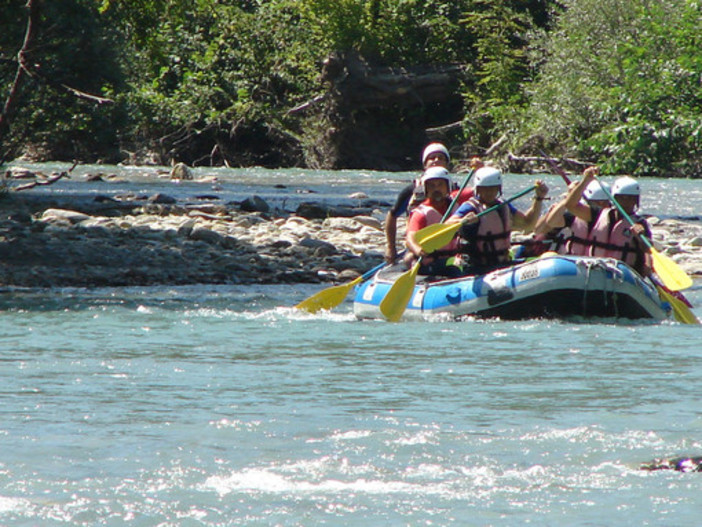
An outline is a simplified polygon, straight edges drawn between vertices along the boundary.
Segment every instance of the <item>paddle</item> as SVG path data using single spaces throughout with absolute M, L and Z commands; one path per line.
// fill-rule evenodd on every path
M 386 264 L 383 262 L 350 282 L 344 284 L 333 286 L 318 292 L 295 306 L 295 308 L 306 311 L 310 313 L 315 313 L 322 309 L 329 310 L 339 305 L 346 297 L 351 289 L 356 285 L 366 280 L 372 276 Z
M 410 270 L 397 279 L 380 304 L 380 310 L 387 319 L 393 322 L 399 321 L 413 293 L 415 282 L 421 262 L 421 257 Z M 459 222 L 449 225 L 439 224 L 443 229 L 430 229 L 433 225 L 420 230 L 415 235 L 415 239 L 426 252 L 430 253 L 449 243 L 463 223 Z M 536 184 L 504 201 L 485 210 L 478 214 L 478 218 L 534 190 Z M 419 235 L 428 231 L 429 236 L 423 236 L 423 241 L 419 241 Z
M 400 320 L 412 295 L 416 281 L 416 277 L 421 265 L 422 257 L 420 257 L 410 270 L 402 274 L 393 284 L 390 289 L 381 302 L 379 307 L 381 312 L 389 321 L 396 322 Z M 475 169 L 471 169 L 450 204 L 443 216 L 440 223 L 432 225 L 427 227 L 441 226 L 451 213 L 454 206 L 473 175 Z M 416 235 L 424 229 L 423 229 L 414 234 Z
M 346 297 L 352 288 L 373 276 L 378 271 L 386 265 L 382 263 L 348 283 L 330 287 L 319 292 L 304 300 L 294 307 L 311 313 L 315 313 L 321 310 L 329 310 L 339 305 Z M 474 169 L 471 169 L 468 174 L 458 192 L 455 196 L 446 214 L 450 212 L 461 193 L 465 188 L 472 176 Z
M 421 245 L 425 252 L 430 253 L 448 244 L 453 238 L 460 228 L 463 222 L 460 222 L 447 225 L 441 224 L 431 225 L 417 232 L 414 239 Z M 511 202 L 534 190 L 537 187 L 534 185 L 522 191 L 506 200 L 487 209 L 481 212 L 477 216 L 478 218 L 491 212 L 506 204 Z
M 542 156 L 547 162 L 555 171 L 559 175 L 560 175 L 566 184 L 566 185 L 570 185 L 571 181 L 566 174 L 564 170 L 560 167 L 549 157 L 541 150 L 539 150 Z
M 676 320 L 685 324 L 702 324 L 683 300 L 676 298 L 672 291 L 669 291 L 664 285 L 659 283 L 652 278 L 652 281 L 656 288 L 661 299 L 668 302 L 671 306 L 673 310 L 673 314 Z
M 381 302 L 379 307 L 382 314 L 391 322 L 398 322 L 402 316 L 412 295 L 416 281 L 416 277 L 421 265 L 422 258 L 420 257 L 409 271 L 402 274 L 393 284 L 390 289 Z
M 692 279 L 681 269 L 675 261 L 657 251 L 651 242 L 645 235 L 641 234 L 639 237 L 647 247 L 651 253 L 653 260 L 653 265 L 654 269 L 663 282 L 670 290 L 677 291 L 691 287 L 692 283 Z M 603 191 L 631 226 L 635 224 L 632 219 L 618 202 L 614 198 L 596 175 L 595 177 Z

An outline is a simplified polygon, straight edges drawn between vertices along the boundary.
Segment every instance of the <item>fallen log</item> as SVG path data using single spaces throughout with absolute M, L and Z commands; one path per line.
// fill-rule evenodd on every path
M 369 65 L 367 61 L 356 53 L 342 54 L 334 53 L 326 59 L 322 72 L 322 80 L 330 84 L 332 94 L 345 105 L 357 108 L 383 107 L 391 104 L 405 107 L 442 102 L 460 97 L 459 85 L 465 74 L 464 66 L 456 64 L 424 65 L 412 67 L 381 67 Z

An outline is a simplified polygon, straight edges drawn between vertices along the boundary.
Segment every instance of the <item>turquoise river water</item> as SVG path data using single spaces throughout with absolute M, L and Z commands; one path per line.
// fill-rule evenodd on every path
M 671 323 L 645 323 L 529 320 L 399 323 L 355 320 L 349 301 L 329 313 L 311 316 L 289 307 L 327 285 L 279 286 L 206 286 L 93 289 L 0 289 L 0 525 L 214 526 L 525 525 L 699 525 L 702 473 L 642 472 L 639 465 L 659 457 L 702 454 L 702 328 Z M 220 171 L 214 171 L 228 199 L 255 192 L 275 201 L 278 192 L 298 187 L 315 190 L 317 199 L 342 202 L 350 192 L 363 190 L 371 197 L 389 201 L 410 175 L 346 172 L 327 174 L 299 171 Z M 699 183 L 645 180 L 643 209 L 662 216 L 692 217 L 702 208 L 702 190 Z M 202 193 L 201 186 L 136 176 L 124 184 L 96 188 L 73 181 L 36 192 L 139 192 Z M 700 281 L 685 294 L 697 306 L 702 304 Z M 515 176 L 515 191 L 526 184 L 526 176 Z M 675 188 L 676 200 L 662 199 Z M 558 192 L 564 185 L 549 177 Z

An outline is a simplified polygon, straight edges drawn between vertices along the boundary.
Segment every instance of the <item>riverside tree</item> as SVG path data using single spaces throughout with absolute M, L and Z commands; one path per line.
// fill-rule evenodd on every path
M 376 123 L 365 121 L 371 145 L 383 136 L 402 149 L 402 158 L 416 161 L 416 146 L 406 139 L 411 128 L 453 129 L 451 140 L 468 153 L 480 153 L 505 136 L 504 147 L 493 155 L 530 151 L 534 144 L 605 165 L 611 171 L 639 174 L 697 175 L 700 167 L 700 60 L 699 3 L 689 0 L 654 2 L 647 0 L 508 0 L 500 3 L 487 0 L 241 0 L 233 2 L 210 0 L 32 0 L 41 10 L 37 45 L 28 51 L 34 75 L 26 77 L 13 119 L 15 125 L 2 146 L 12 156 L 33 148 L 37 154 L 56 159 L 119 160 L 169 162 L 183 160 L 193 164 L 226 164 L 279 166 L 310 165 L 310 153 L 332 128 L 360 128 L 362 111 L 351 108 L 331 119 L 327 101 L 335 86 L 320 75 L 329 56 L 358 54 L 370 68 L 381 68 L 411 77 L 424 64 L 458 65 L 463 73 L 455 91 L 461 101 L 443 116 L 419 97 L 414 107 L 392 102 L 364 111 L 377 114 Z M 13 54 L 23 46 L 27 0 L 5 0 L 0 27 L 0 100 L 7 100 L 19 64 Z M 95 105 L 79 93 L 116 101 L 113 106 Z
M 38 0 L 5 2 L 0 28 L 0 100 L 4 101 L 0 118 L 0 144 L 3 158 L 22 151 L 43 158 L 68 153 L 69 157 L 93 157 L 99 152 L 110 154 L 116 150 L 116 116 L 111 109 L 104 109 L 113 101 L 109 98 L 120 81 L 119 68 L 115 61 L 113 42 L 101 26 L 96 7 L 90 1 L 56 0 L 49 2 Z
M 543 43 L 539 78 L 525 89 L 529 96 L 522 122 L 522 134 L 541 136 L 545 142 L 600 164 L 609 173 L 702 177 L 702 72 L 701 37 L 702 3 L 686 0 L 653 2 L 646 0 L 574 0 L 568 2 Z

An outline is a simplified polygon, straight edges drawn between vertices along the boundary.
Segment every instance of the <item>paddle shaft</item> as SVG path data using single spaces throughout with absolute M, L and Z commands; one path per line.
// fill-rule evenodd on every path
M 546 160 L 551 167 L 555 170 L 558 175 L 560 175 L 566 184 L 566 185 L 570 185 L 571 181 L 563 170 L 549 157 L 542 151 L 540 151 L 542 155 Z
M 453 208 L 460 197 L 461 194 L 469 182 L 473 175 L 475 169 L 471 169 L 462 184 L 458 191 L 452 200 L 449 206 L 446 211 L 442 216 L 441 223 L 444 223 L 449 216 Z
M 422 246 L 424 250 L 430 253 L 439 248 L 449 243 L 462 224 L 462 222 L 447 225 L 442 229 L 432 233 L 427 236 L 418 243 Z M 536 184 L 507 199 L 477 214 L 475 218 L 479 218 L 519 198 L 535 189 Z M 429 229 L 433 226 L 430 226 L 424 229 Z
M 387 265 L 384 261 L 359 277 L 360 278 L 359 282 L 365 281 L 372 277 L 375 273 Z M 398 258 L 403 256 L 407 252 L 405 250 L 398 254 Z
M 536 189 L 536 184 L 526 189 L 497 204 L 492 206 L 476 215 L 478 218 L 487 214 L 515 200 Z

